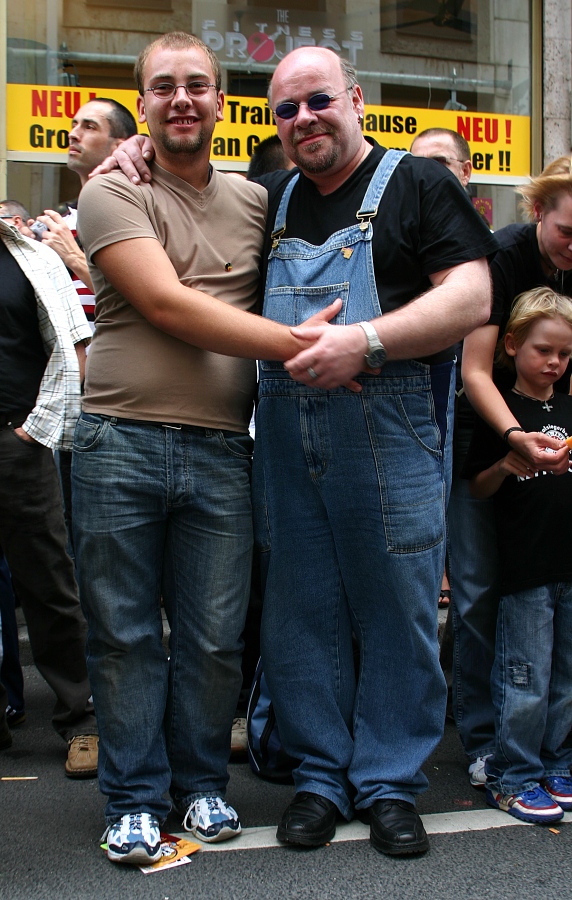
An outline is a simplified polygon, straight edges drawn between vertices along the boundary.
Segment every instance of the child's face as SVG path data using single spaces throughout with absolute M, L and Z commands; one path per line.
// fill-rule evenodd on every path
M 520 384 L 526 383 L 529 387 L 538 390 L 550 388 L 564 374 L 572 352 L 572 328 L 561 316 L 554 319 L 540 318 L 533 324 L 524 342 L 518 347 L 509 333 L 506 337 L 505 345 L 508 354 L 514 357 L 517 374 Z

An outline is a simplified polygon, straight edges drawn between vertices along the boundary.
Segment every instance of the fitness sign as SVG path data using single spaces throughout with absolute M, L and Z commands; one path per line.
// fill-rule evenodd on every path
M 364 31 L 348 29 L 339 18 L 328 17 L 329 22 L 334 22 L 337 27 L 323 27 L 323 14 L 320 23 L 312 21 L 312 14 L 304 13 L 305 24 L 296 24 L 290 21 L 291 12 L 285 8 L 273 11 L 276 20 L 264 21 L 264 10 L 248 10 L 248 19 L 245 18 L 245 10 L 233 12 L 233 7 L 225 7 L 224 22 L 212 17 L 213 7 L 198 3 L 199 11 L 208 10 L 200 24 L 200 37 L 217 55 L 221 60 L 238 62 L 245 65 L 268 63 L 275 65 L 288 53 L 297 48 L 307 46 L 325 47 L 345 56 L 355 66 L 359 66 L 359 51 L 364 49 Z

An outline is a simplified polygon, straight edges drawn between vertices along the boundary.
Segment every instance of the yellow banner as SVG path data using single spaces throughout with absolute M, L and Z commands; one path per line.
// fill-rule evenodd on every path
M 478 174 L 513 178 L 530 175 L 530 117 L 518 116 L 367 105 L 365 109 L 364 132 L 386 147 L 409 149 L 414 136 L 429 127 L 441 127 L 455 130 L 465 137 L 471 147 L 473 168 Z M 7 147 L 9 151 L 37 154 L 39 162 L 43 153 L 66 155 L 70 122 L 80 106 L 97 96 L 111 97 L 124 105 L 136 116 L 136 91 L 15 84 L 7 84 Z M 225 100 L 225 119 L 217 124 L 213 138 L 212 159 L 223 162 L 247 162 L 257 143 L 275 132 L 272 116 L 265 99 L 227 96 Z

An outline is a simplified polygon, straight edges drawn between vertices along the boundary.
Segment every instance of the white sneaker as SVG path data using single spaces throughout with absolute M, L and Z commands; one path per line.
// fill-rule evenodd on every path
M 468 769 L 468 773 L 470 777 L 470 784 L 475 787 L 485 787 L 486 783 L 486 776 L 485 767 L 486 761 L 493 754 L 489 754 L 477 758 L 471 763 Z
M 183 821 L 183 826 L 185 830 L 190 832 L 197 838 L 204 842 L 216 842 L 226 840 L 238 835 L 241 831 L 238 815 L 232 806 L 228 805 L 221 797 L 216 796 L 204 797 L 191 803 Z
M 159 822 L 155 817 L 147 813 L 125 814 L 120 820 L 109 828 L 106 835 L 108 848 L 107 855 L 111 861 L 139 865 L 149 865 L 158 861 L 161 857 L 161 843 Z

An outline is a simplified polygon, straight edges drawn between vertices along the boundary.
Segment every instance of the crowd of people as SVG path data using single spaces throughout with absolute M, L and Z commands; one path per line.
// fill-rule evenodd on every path
M 572 331 L 572 180 L 569 157 L 558 161 L 522 189 L 531 222 L 491 232 L 466 195 L 472 167 L 468 144 L 457 133 L 433 128 L 416 137 L 410 152 L 387 150 L 363 135 L 364 98 L 353 67 L 327 48 L 303 47 L 288 54 L 275 69 L 268 96 L 278 130 L 271 173 L 252 167 L 250 180 L 217 172 L 209 162 L 213 130 L 224 111 L 220 63 L 210 48 L 192 34 L 165 34 L 142 51 L 135 67 L 138 118 L 150 135 L 116 124 L 111 102 L 100 97 L 79 110 L 70 137 L 70 160 L 83 165 L 77 222 L 80 250 L 64 217 L 47 210 L 41 252 L 11 224 L 0 221 L 0 237 L 20 310 L 0 309 L 16 338 L 0 340 L 0 370 L 14 373 L 0 410 L 0 538 L 29 627 L 40 602 L 20 561 L 29 556 L 31 511 L 20 499 L 19 478 L 29 456 L 28 495 L 37 483 L 40 454 L 50 468 L 51 494 L 33 529 L 37 546 L 58 536 L 75 631 L 50 628 L 49 649 L 64 667 L 82 664 L 87 620 L 87 670 L 73 680 L 78 696 L 66 705 L 60 682 L 43 664 L 42 625 L 32 645 L 35 661 L 59 698 L 53 723 L 70 743 L 66 771 L 75 778 L 98 774 L 105 807 L 107 855 L 113 862 L 139 864 L 160 858 L 160 827 L 173 807 L 194 837 L 206 842 L 232 839 L 242 830 L 238 813 L 226 800 L 231 730 L 242 682 L 241 660 L 255 546 L 263 590 L 260 650 L 284 750 L 296 760 L 293 796 L 277 828 L 280 842 L 314 848 L 332 840 L 339 819 L 366 819 L 374 849 L 393 856 L 424 854 L 430 845 L 414 801 L 429 786 L 422 767 L 442 736 L 448 692 L 437 640 L 436 611 L 448 547 L 454 661 L 451 674 L 453 710 L 474 785 L 485 786 L 488 804 L 530 822 L 556 822 L 572 804 L 571 753 L 566 741 L 572 725 L 567 619 L 571 598 L 565 519 L 572 412 L 568 395 Z M 50 305 L 26 269 L 31 288 L 18 286 L 23 259 L 43 260 L 45 251 L 67 265 L 96 297 L 95 327 L 79 412 L 81 368 L 92 330 L 71 325 L 70 281 Z M 72 424 L 71 527 L 76 589 L 51 449 L 70 449 Z M 161 601 L 170 624 L 169 655 L 163 649 Z M 256 391 L 256 442 L 247 431 Z M 504 381 L 492 360 L 500 337 Z M 0 748 L 9 744 L 9 725 L 0 718 Z M 111 153 L 100 176 L 87 177 Z M 27 517 L 25 540 L 16 526 Z M 462 382 L 454 362 L 462 355 Z

